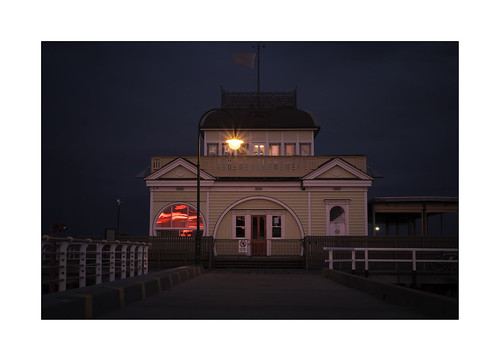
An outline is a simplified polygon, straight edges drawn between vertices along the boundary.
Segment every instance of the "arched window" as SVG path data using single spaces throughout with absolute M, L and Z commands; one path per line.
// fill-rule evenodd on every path
M 343 208 L 339 206 L 334 206 L 330 211 L 330 221 L 341 222 L 343 222 L 345 219 L 345 213 Z
M 195 237 L 197 226 L 197 212 L 195 208 L 187 204 L 173 204 L 164 208 L 159 215 L 155 223 L 155 232 L 157 236 L 172 237 Z M 204 226 L 203 221 L 200 216 L 200 230 L 203 230 Z

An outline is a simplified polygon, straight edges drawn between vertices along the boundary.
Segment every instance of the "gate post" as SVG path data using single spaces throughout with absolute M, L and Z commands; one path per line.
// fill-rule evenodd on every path
M 309 254 L 308 249 L 308 242 L 307 238 L 305 238 L 302 240 L 303 256 L 303 263 L 305 270 L 309 270 L 309 265 L 308 258 Z
M 208 266 L 209 270 L 212 270 L 213 256 L 213 237 L 210 237 L 207 241 L 208 262 Z

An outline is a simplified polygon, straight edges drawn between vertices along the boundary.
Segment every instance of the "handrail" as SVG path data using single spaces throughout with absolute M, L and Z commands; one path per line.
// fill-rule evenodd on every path
M 78 287 L 84 287 L 89 284 L 91 279 L 93 284 L 101 284 L 103 280 L 114 281 L 118 272 L 121 279 L 148 273 L 148 253 L 151 243 L 141 242 L 96 240 L 88 239 L 53 237 L 43 235 L 42 240 L 42 283 L 48 286 L 48 292 L 63 291 L 67 289 L 69 282 L 78 281 Z
M 458 248 L 388 248 L 382 247 L 378 248 L 370 247 L 324 247 L 323 249 L 329 252 L 329 259 L 324 261 L 329 263 L 329 269 L 333 269 L 333 263 L 340 262 L 351 262 L 352 266 L 352 271 L 356 271 L 356 261 L 364 261 L 364 268 L 365 272 L 368 272 L 369 266 L 369 262 L 412 262 L 412 271 L 416 273 L 416 264 L 421 262 L 432 263 L 458 263 L 458 259 L 417 259 L 416 256 L 417 252 L 443 252 L 458 253 Z M 409 259 L 369 259 L 369 253 L 373 251 L 383 251 L 406 252 L 411 252 L 412 256 L 411 260 Z M 343 259 L 333 260 L 333 251 L 351 251 L 351 259 Z M 360 259 L 356 257 L 356 251 L 364 251 L 364 258 Z

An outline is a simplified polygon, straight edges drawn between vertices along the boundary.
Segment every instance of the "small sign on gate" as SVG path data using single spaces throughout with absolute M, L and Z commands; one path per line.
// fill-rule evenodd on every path
M 248 247 L 248 241 L 246 240 L 239 240 L 239 244 L 238 242 L 239 248 L 239 253 L 247 253 Z

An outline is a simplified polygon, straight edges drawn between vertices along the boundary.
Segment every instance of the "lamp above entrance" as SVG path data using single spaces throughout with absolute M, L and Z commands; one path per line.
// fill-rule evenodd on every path
M 243 141 L 235 138 L 233 138 L 226 141 L 226 142 L 232 150 L 236 150 L 240 148 L 241 144 L 243 143 Z

